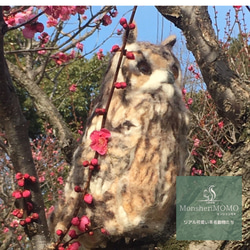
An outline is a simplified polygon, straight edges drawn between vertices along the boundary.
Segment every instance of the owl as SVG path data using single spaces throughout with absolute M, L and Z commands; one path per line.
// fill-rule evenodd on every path
M 85 249 L 105 248 L 109 242 L 114 242 L 122 238 L 135 240 L 144 237 L 150 237 L 162 233 L 166 224 L 173 215 L 175 202 L 176 176 L 184 174 L 184 164 L 187 153 L 186 137 L 188 126 L 188 113 L 183 101 L 182 94 L 181 70 L 179 62 L 171 50 L 177 39 L 173 34 L 159 45 L 152 44 L 148 42 L 136 42 L 136 31 L 129 35 L 125 51 L 133 52 L 134 60 L 124 57 L 117 77 L 117 82 L 126 83 L 126 88 L 119 88 L 115 89 L 106 115 L 105 128 L 101 130 L 103 117 L 96 110 L 105 108 L 109 100 L 109 95 L 113 85 L 114 76 L 119 58 L 121 52 L 116 52 L 111 59 L 102 83 L 99 96 L 93 106 L 93 110 L 88 119 L 86 130 L 77 149 L 74 154 L 72 166 L 64 190 L 64 198 L 59 204 L 50 218 L 51 230 L 56 231 L 60 230 L 65 233 L 70 226 L 80 235 L 77 239 Z M 93 137 L 100 135 L 101 131 L 104 135 L 103 148 L 98 154 L 98 166 L 86 166 L 86 162 L 96 158 L 96 152 L 93 148 Z M 72 218 L 79 218 L 78 222 L 71 224 Z M 85 202 L 86 192 L 91 200 Z M 85 193 L 77 192 L 75 186 L 80 190 L 85 190 Z M 64 241 L 70 240 L 70 236 L 66 235 Z M 79 223 L 84 224 L 80 231 Z

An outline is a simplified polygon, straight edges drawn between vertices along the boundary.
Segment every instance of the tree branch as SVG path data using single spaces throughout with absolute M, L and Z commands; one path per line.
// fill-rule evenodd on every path
M 235 72 L 230 69 L 227 59 L 217 40 L 208 11 L 206 6 L 157 6 L 158 11 L 167 19 L 174 23 L 177 27 L 181 29 L 187 41 L 187 47 L 193 54 L 198 64 L 208 89 L 216 104 L 220 115 L 227 118 L 241 131 L 249 118 L 250 98 L 250 94 L 246 84 L 239 78 Z
M 74 150 L 76 146 L 76 141 L 75 141 L 72 133 L 63 119 L 61 115 L 57 109 L 49 99 L 46 95 L 35 82 L 28 78 L 27 75 L 20 71 L 17 66 L 16 66 L 10 62 L 8 62 L 9 69 L 11 74 L 18 82 L 22 86 L 26 89 L 33 100 L 36 107 L 41 116 L 46 116 L 49 120 L 50 123 L 56 131 L 56 135 L 59 139 L 60 145 L 65 155 L 67 162 L 71 163 L 71 159 L 73 155 Z

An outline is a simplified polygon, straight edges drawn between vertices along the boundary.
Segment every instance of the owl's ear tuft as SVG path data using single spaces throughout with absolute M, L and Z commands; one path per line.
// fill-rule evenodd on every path
M 169 47 L 171 50 L 172 48 L 176 42 L 176 35 L 171 35 L 165 39 L 161 44 L 161 45 Z
M 127 40 L 127 44 L 131 44 L 136 42 L 137 40 L 137 26 L 135 22 L 133 20 L 134 25 L 135 23 L 135 27 L 134 29 L 130 29 L 129 32 L 129 34 Z M 126 33 L 126 29 L 123 34 L 123 40 L 125 39 Z

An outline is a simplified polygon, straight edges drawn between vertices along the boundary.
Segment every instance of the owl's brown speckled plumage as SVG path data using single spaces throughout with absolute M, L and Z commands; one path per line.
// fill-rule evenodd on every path
M 188 120 L 186 108 L 182 100 L 181 87 L 181 76 L 180 65 L 171 50 L 176 38 L 172 36 L 159 45 L 134 41 L 133 36 L 125 48 L 135 54 L 135 60 L 124 59 L 116 82 L 126 82 L 128 86 L 125 90 L 115 89 L 108 113 L 105 127 L 112 133 L 109 141 L 107 154 L 99 157 L 100 169 L 92 176 L 88 193 L 93 195 L 93 202 L 90 206 L 83 202 L 79 213 L 80 217 L 85 214 L 90 218 L 92 227 L 101 226 L 109 232 L 108 236 L 102 234 L 97 229 L 92 237 L 86 234 L 80 239 L 86 248 L 104 247 L 106 240 L 123 236 L 135 238 L 143 236 L 156 234 L 162 231 L 165 224 L 168 220 L 175 201 L 175 190 L 176 176 L 183 173 L 186 154 L 186 136 Z M 82 166 L 83 161 L 92 159 L 95 153 L 90 147 L 90 132 L 101 129 L 102 116 L 97 116 L 94 111 L 89 119 L 87 128 L 80 145 L 75 152 L 73 165 L 65 187 L 65 202 L 59 205 L 51 220 L 56 229 L 64 230 L 70 221 L 78 199 L 83 197 L 74 191 L 74 186 L 79 185 L 83 187 L 88 177 L 88 169 Z M 100 96 L 94 108 L 105 108 L 107 101 L 119 55 L 119 51 L 113 58 L 104 79 Z

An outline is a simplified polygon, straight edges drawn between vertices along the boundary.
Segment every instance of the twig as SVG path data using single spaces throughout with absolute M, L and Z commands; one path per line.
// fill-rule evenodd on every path
M 103 117 L 101 128 L 104 128 L 106 122 L 108 110 L 111 102 L 115 87 L 114 84 L 116 82 L 118 75 L 121 63 L 124 55 L 126 43 L 127 43 L 127 39 L 129 34 L 129 29 L 126 30 L 125 39 L 123 40 L 123 44 L 122 46 L 120 55 L 117 66 L 114 77 L 113 83 L 108 100 L 107 104 L 105 108 L 106 111 Z M 130 25 L 133 21 L 134 17 L 137 7 L 138 6 L 134 6 L 129 23 Z

